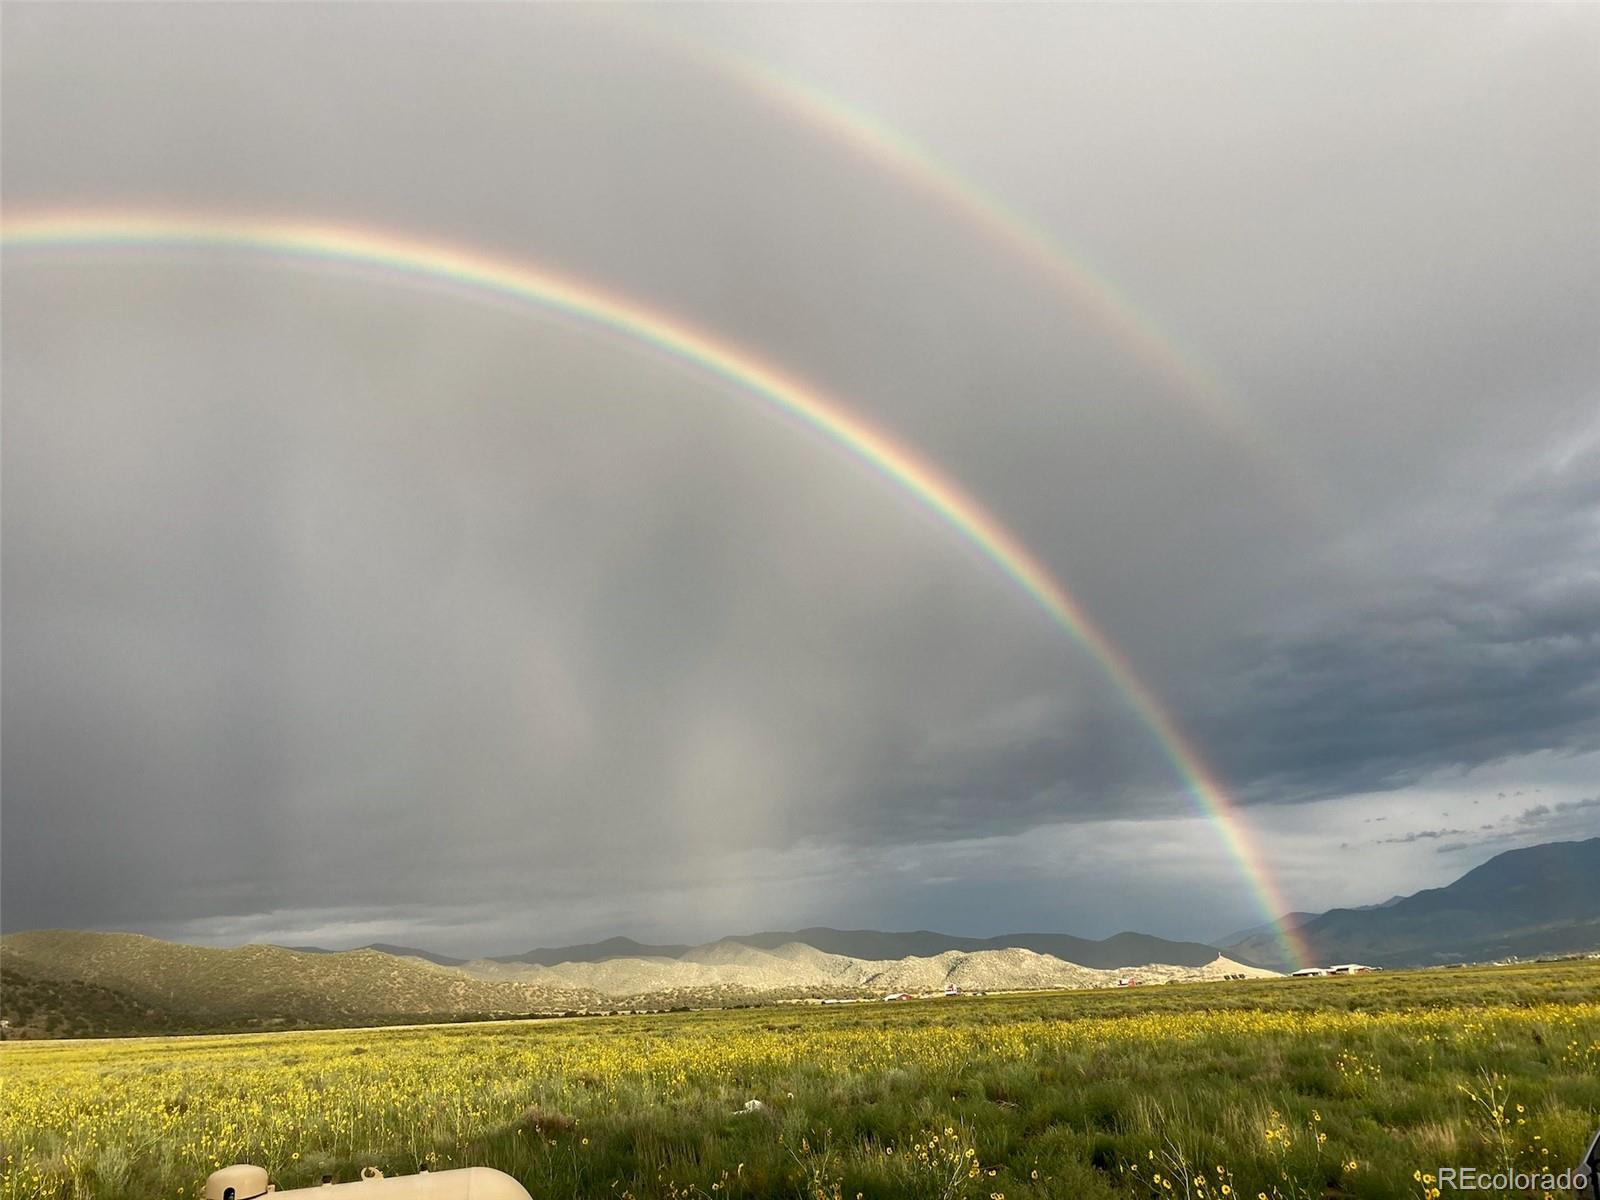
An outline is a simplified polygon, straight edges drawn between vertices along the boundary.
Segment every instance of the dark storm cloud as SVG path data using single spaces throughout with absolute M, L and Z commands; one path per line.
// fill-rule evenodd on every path
M 1540 750 L 1585 751 L 1600 745 L 1600 576 L 1584 573 L 1562 580 L 1557 573 L 1574 565 L 1564 559 L 1541 564 L 1551 577 L 1535 580 L 1510 578 L 1468 590 L 1437 580 L 1421 580 L 1410 596 L 1347 615 L 1334 625 L 1303 633 L 1276 645 L 1254 645 L 1256 661 L 1232 682 L 1234 711 L 1223 721 L 1207 720 L 1208 744 L 1225 746 L 1228 773 L 1262 798 L 1297 799 L 1398 787 L 1442 766 L 1471 766 Z
M 1595 17 L 1584 10 L 700 8 L 586 13 L 546 6 L 31 6 L 8 9 L 3 68 L 6 207 L 145 203 L 366 221 L 540 261 L 650 302 L 768 357 L 900 434 L 991 507 L 1068 586 L 1268 827 L 1315 801 L 1544 751 L 1575 755 L 1600 741 L 1600 430 L 1593 425 L 1600 163 L 1571 149 L 1595 142 Z M 419 929 L 465 945 L 617 931 L 642 911 L 707 932 L 834 911 L 913 922 L 907 905 L 1003 924 L 1008 902 L 1087 932 L 1215 888 L 1232 868 L 1187 860 L 1190 808 L 1166 756 L 1103 670 L 983 558 L 887 482 L 717 384 L 567 322 L 344 272 L 218 256 L 7 253 L 5 267 L 4 921 L 250 936 Z M 1220 426 L 1031 264 L 918 184 L 761 99 L 715 62 L 724 51 L 791 73 L 918 137 L 1108 278 L 1244 416 Z M 1096 872 L 1094 847 L 1113 824 L 1153 852 L 1133 897 Z M 1025 879 L 1002 866 L 1035 847 Z
M 1341 612 L 1303 617 L 1301 627 L 1246 641 L 1237 674 L 1213 683 L 1212 741 L 1228 747 L 1226 765 L 1258 799 L 1288 800 L 1397 787 L 1441 767 L 1467 767 L 1541 751 L 1578 753 L 1600 746 L 1600 573 L 1593 568 L 1600 545 L 1600 497 L 1591 486 L 1600 458 L 1591 429 L 1576 445 L 1498 489 L 1485 479 L 1462 489 L 1459 511 L 1429 517 L 1420 528 L 1384 538 L 1379 553 L 1395 561 L 1382 594 L 1346 604 Z

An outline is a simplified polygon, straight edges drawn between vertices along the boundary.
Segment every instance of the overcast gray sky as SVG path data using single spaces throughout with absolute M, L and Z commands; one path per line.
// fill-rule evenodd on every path
M 715 332 L 891 430 L 984 503 L 1072 590 L 1226 781 L 1291 907 L 1362 903 L 1444 882 L 1502 848 L 1600 831 L 1600 11 L 1590 6 L 664 7 L 8 4 L 4 10 L 2 185 L 6 211 L 145 208 L 295 216 L 404 232 L 558 270 Z M 506 951 L 616 933 L 673 940 L 800 924 L 1208 937 L 1261 919 L 1254 892 L 1119 691 L 1023 593 L 908 495 L 742 393 L 579 322 L 347 270 L 207 251 L 8 250 L 4 257 L 3 927 L 112 927 L 196 940 L 407 941 L 447 951 Z M 1110 288 L 1212 394 L 1200 397 L 1108 329 L 1094 287 Z M 1097 286 L 1063 289 L 1058 267 L 973 216 L 980 209 L 1024 220 Z M 838 131 L 842 113 L 940 164 L 943 182 Z

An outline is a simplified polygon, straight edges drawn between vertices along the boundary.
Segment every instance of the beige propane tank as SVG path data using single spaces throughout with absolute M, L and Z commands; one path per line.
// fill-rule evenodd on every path
M 307 1188 L 278 1191 L 262 1167 L 240 1164 L 217 1170 L 206 1179 L 205 1200 L 252 1200 L 270 1194 L 274 1197 L 316 1197 L 320 1200 L 504 1200 L 532 1200 L 527 1191 L 512 1177 L 491 1168 L 475 1167 L 386 1178 L 375 1168 L 364 1168 L 360 1181 L 337 1184 L 330 1182 Z

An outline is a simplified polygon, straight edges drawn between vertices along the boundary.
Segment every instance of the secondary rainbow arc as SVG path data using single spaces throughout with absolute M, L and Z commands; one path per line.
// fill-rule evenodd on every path
M 1211 820 L 1269 920 L 1288 911 L 1231 797 L 1199 752 L 1123 654 L 1037 556 L 971 496 L 913 450 L 838 401 L 731 344 L 635 302 L 585 282 L 514 261 L 407 235 L 323 222 L 167 212 L 50 210 L 0 216 L 0 248 L 211 248 L 380 269 L 404 279 L 447 283 L 502 299 L 513 299 L 591 322 L 708 374 L 794 418 L 893 482 L 935 514 L 1024 591 L 1059 626 L 1084 647 L 1154 739 L 1204 815 Z M 1293 931 L 1279 930 L 1279 940 L 1286 959 L 1299 966 L 1306 957 Z
M 712 73 L 723 76 L 823 138 L 845 148 L 942 206 L 1013 260 L 1025 265 L 1092 321 L 1101 333 L 1251 456 L 1308 518 L 1321 522 L 1331 500 L 1323 483 L 1304 468 L 1290 469 L 1290 458 L 1230 385 L 1120 287 L 1040 225 L 948 163 L 905 132 L 835 94 L 770 65 L 677 32 L 658 22 L 621 21 L 602 14 L 614 27 L 655 40 Z

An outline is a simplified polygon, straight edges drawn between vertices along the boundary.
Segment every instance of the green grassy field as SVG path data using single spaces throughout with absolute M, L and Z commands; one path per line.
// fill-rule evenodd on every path
M 191 1198 L 214 1166 L 240 1160 L 267 1165 L 280 1188 L 354 1177 L 363 1164 L 408 1173 L 420 1163 L 493 1165 L 520 1178 L 535 1197 L 1021 1198 L 1166 1196 L 1427 1197 L 1429 1176 L 1442 1164 L 1563 1169 L 1576 1161 L 1600 1117 L 1600 961 L 1481 969 L 849 1006 L 801 1007 L 489 1025 L 3 1046 L 2 1196 Z

